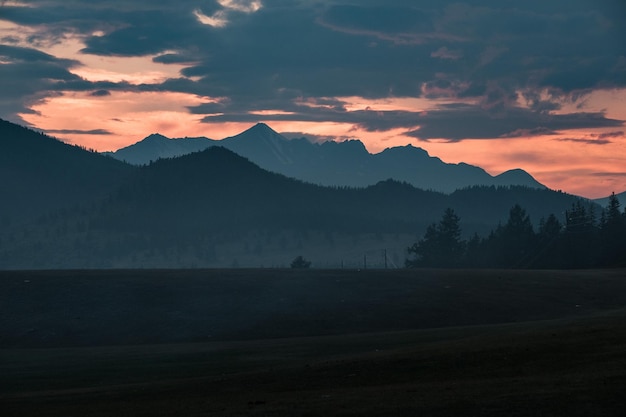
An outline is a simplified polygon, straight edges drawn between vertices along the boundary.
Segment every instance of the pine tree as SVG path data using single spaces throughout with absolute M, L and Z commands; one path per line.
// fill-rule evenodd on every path
M 578 201 L 572 205 L 571 209 L 566 211 L 566 219 L 564 239 L 564 243 L 561 248 L 567 255 L 566 267 L 577 268 L 586 268 L 596 266 L 600 249 L 598 242 L 598 231 L 595 220 L 595 214 L 592 206 L 587 206 L 580 201 Z
M 529 217 L 526 212 L 520 205 L 516 204 L 511 209 L 509 213 L 509 217 L 506 224 L 497 230 L 494 237 L 495 241 L 496 259 L 498 266 L 505 267 L 526 267 L 532 259 L 532 252 L 535 236 L 532 224 Z
M 563 267 L 565 264 L 560 248 L 561 241 L 563 230 L 563 226 L 559 221 L 554 214 L 550 214 L 547 219 L 541 219 L 537 236 L 537 251 L 535 261 L 533 266 L 547 268 L 554 268 Z
M 408 248 L 409 254 L 415 254 L 415 258 L 411 260 L 407 259 L 406 263 L 407 267 L 427 266 L 440 267 L 454 267 L 459 265 L 464 254 L 465 244 L 460 238 L 461 234 L 460 219 L 456 214 L 453 209 L 449 208 L 444 211 L 442 218 L 439 223 L 433 223 L 428 227 L 424 236 L 421 240 Z
M 600 259 L 600 266 L 615 266 L 626 265 L 626 222 L 620 210 L 620 202 L 613 192 L 609 198 L 608 205 L 604 212 L 604 220 L 600 229 L 602 253 Z

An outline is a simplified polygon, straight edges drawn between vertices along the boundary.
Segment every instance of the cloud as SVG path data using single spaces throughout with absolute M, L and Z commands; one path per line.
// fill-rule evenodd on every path
M 614 143 L 613 138 L 620 138 L 624 136 L 624 131 L 611 131 L 613 132 L 608 132 L 593 134 L 588 135 L 588 137 L 580 138 L 573 138 L 569 137 L 563 138 L 558 138 L 554 140 L 565 142 L 569 142 L 593 145 L 605 145 L 609 144 Z
M 253 13 L 261 9 L 264 6 L 260 0 L 216 0 L 224 8 L 246 13 Z
M 320 20 L 329 27 L 335 30 L 352 34 L 374 36 L 382 39 L 391 40 L 397 35 L 400 40 L 403 36 L 408 37 L 412 35 L 425 34 L 435 32 L 432 19 L 428 12 L 411 7 L 388 5 L 331 5 L 324 13 Z
M 21 62 L 34 63 L 52 63 L 58 66 L 67 69 L 79 65 L 79 62 L 75 60 L 61 59 L 49 54 L 36 49 L 18 46 L 0 44 L 0 57 L 2 57 L 10 63 L 17 63 Z
M 555 135 L 559 132 L 552 130 L 545 127 L 535 127 L 537 128 L 523 129 L 517 129 L 513 131 L 504 134 L 499 137 L 506 138 L 512 138 L 529 137 L 538 136 Z
M 0 53 L 4 81 L 0 80 L 0 88 L 10 88 L 6 98 L 0 98 L 0 116 L 27 111 L 33 101 L 64 91 L 109 91 L 164 91 L 225 98 L 220 104 L 190 107 L 190 112 L 207 115 L 206 120 L 253 121 L 255 111 L 280 110 L 295 114 L 274 116 L 291 120 L 340 120 L 373 130 L 403 127 L 420 139 L 443 138 L 451 141 L 521 135 L 547 129 L 621 126 L 620 122 L 604 118 L 604 114 L 576 113 L 568 117 L 554 114 L 569 96 L 581 100 L 585 93 L 597 88 L 625 87 L 625 7 L 614 1 L 590 3 L 586 0 L 529 1 L 512 6 L 495 0 L 486 0 L 471 5 L 449 0 L 422 2 L 370 0 L 355 2 L 338 1 L 232 0 L 207 1 L 191 0 L 86 2 L 78 0 L 29 0 L 23 8 L 7 2 L 0 19 L 28 29 L 20 39 L 11 32 L 1 38 L 9 58 Z M 163 81 L 133 85 L 122 82 L 89 82 L 71 73 L 83 57 L 90 56 L 145 57 L 155 63 L 185 66 L 180 75 Z M 419 112 L 348 112 L 339 108 L 322 109 L 296 104 L 299 99 L 318 100 L 340 96 L 355 96 L 369 98 L 420 97 L 435 100 L 446 99 L 467 107 L 442 107 L 425 114 Z M 62 44 L 70 34 L 85 44 L 81 55 L 69 61 L 41 52 Z M 17 42 L 29 42 L 27 50 L 7 50 Z M 519 99 L 523 96 L 526 108 L 520 106 Z
M 216 11 L 213 15 L 209 16 L 203 13 L 201 9 L 194 10 L 193 13 L 200 23 L 216 28 L 222 28 L 226 26 L 230 23 L 229 18 L 232 12 L 251 13 L 257 12 L 259 10 L 263 7 L 262 2 L 258 0 L 248 1 L 250 0 L 216 0 L 224 9 Z
M 50 129 L 45 131 L 46 133 L 53 134 L 62 134 L 83 135 L 112 135 L 112 132 L 105 129 L 80 130 L 80 129 Z
M 434 58 L 435 58 L 455 60 L 461 59 L 463 55 L 461 51 L 459 50 L 450 50 L 445 46 L 441 46 L 438 50 L 434 51 L 429 55 Z
M 590 174 L 593 176 L 600 177 L 626 177 L 626 172 L 617 172 L 613 171 L 611 172 L 598 172 Z
M 100 89 L 99 90 L 93 91 L 90 95 L 94 97 L 101 97 L 110 96 L 111 94 L 112 93 L 108 90 Z
M 603 113 L 587 113 L 553 114 L 539 113 L 528 109 L 517 107 L 507 107 L 491 111 L 475 105 L 446 105 L 440 110 L 432 111 L 416 120 L 420 128 L 407 133 L 413 137 L 426 141 L 433 139 L 446 139 L 453 142 L 469 139 L 482 139 L 514 137 L 519 137 L 520 133 L 526 131 L 536 134 L 543 132 L 552 132 L 560 130 L 597 128 L 622 126 L 624 122 L 620 120 L 606 118 Z
M 624 135 L 624 131 L 612 131 L 614 132 L 609 132 L 597 134 L 596 137 L 599 139 L 605 139 L 610 138 L 623 137 Z
M 211 16 L 205 15 L 199 8 L 193 11 L 194 15 L 198 20 L 202 24 L 217 28 L 221 28 L 226 26 L 229 23 L 227 17 L 226 12 L 221 10 L 216 12 Z
M 557 141 L 579 143 L 591 145 L 606 145 L 612 143 L 612 141 L 605 139 L 600 139 L 578 138 L 558 138 Z
M 32 113 L 31 107 L 45 99 L 59 94 L 55 87 L 56 83 L 73 81 L 79 78 L 70 72 L 71 67 L 78 65 L 77 61 L 58 58 L 35 49 L 5 45 L 0 45 L 0 92 L 0 117 L 17 122 L 24 123 L 18 115 L 20 113 Z
M 154 57 L 152 60 L 153 62 L 165 64 L 189 64 L 191 65 L 197 62 L 198 58 L 193 56 L 192 54 L 170 53 L 166 53 Z
M 442 104 L 435 108 L 423 111 L 362 109 L 349 111 L 347 102 L 334 99 L 301 101 L 297 99 L 293 100 L 287 105 L 280 99 L 244 103 L 227 99 L 204 104 L 190 108 L 191 113 L 207 115 L 201 120 L 206 123 L 243 122 L 253 123 L 259 120 L 260 116 L 254 109 L 259 108 L 284 110 L 280 112 L 267 112 L 262 115 L 262 119 L 267 122 L 283 122 L 288 121 L 348 123 L 370 132 L 381 132 L 401 128 L 407 129 L 409 136 L 425 141 L 436 139 L 443 139 L 453 142 L 475 139 L 497 139 L 555 135 L 562 130 L 602 128 L 622 126 L 624 122 L 620 120 L 607 118 L 603 113 L 582 112 L 565 114 L 554 114 L 537 112 L 524 107 L 501 107 L 494 109 L 487 109 L 480 105 L 460 104 Z

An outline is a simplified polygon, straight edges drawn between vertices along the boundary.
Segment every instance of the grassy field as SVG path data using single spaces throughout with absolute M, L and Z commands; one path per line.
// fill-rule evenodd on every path
M 0 415 L 5 416 L 309 416 L 454 415 L 499 416 L 622 416 L 626 401 L 626 271 L 452 271 L 448 270 L 386 271 L 199 270 L 195 271 L 86 271 L 0 272 Z

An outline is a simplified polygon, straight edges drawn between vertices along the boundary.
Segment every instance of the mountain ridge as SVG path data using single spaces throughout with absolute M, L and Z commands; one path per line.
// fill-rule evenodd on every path
M 54 209 L 65 207 L 106 194 L 137 168 L 107 156 L 68 144 L 39 132 L 0 119 L 0 179 L 0 194 L 6 204 L 0 204 L 0 219 L 5 218 L 9 221 L 21 221 Z
M 461 162 L 457 164 L 444 162 L 439 158 L 431 155 L 425 150 L 410 144 L 388 148 L 378 153 L 371 154 L 360 140 L 354 139 L 341 142 L 327 141 L 319 144 L 310 142 L 305 138 L 288 139 L 275 131 L 265 123 L 258 123 L 238 134 L 219 140 L 204 138 L 193 151 L 218 145 L 223 146 L 248 159 L 267 170 L 312 183 L 329 186 L 348 186 L 365 187 L 390 178 L 407 182 L 417 187 L 450 193 L 455 190 L 475 185 L 519 185 L 542 189 L 546 187 L 538 182 L 528 173 L 518 168 L 493 177 L 480 167 Z M 190 138 L 170 139 L 171 150 L 151 151 L 146 139 L 109 154 L 116 158 L 140 165 L 146 164 L 158 157 L 178 157 L 190 152 L 177 145 L 191 140 Z
M 0 169 L 5 175 L 0 187 L 5 203 L 0 208 L 0 269 L 30 269 L 210 267 L 284 265 L 299 255 L 306 254 L 316 260 L 316 266 L 360 265 L 365 254 L 379 259 L 382 249 L 400 265 L 408 247 L 449 206 L 462 218 L 463 233 L 468 236 L 474 233 L 484 235 L 506 219 L 509 209 L 515 204 L 521 204 L 536 223 L 551 213 L 561 214 L 581 198 L 561 193 L 524 187 L 473 186 L 449 194 L 420 189 L 406 182 L 386 179 L 368 187 L 324 187 L 267 170 L 226 148 L 217 146 L 176 158 L 160 159 L 151 164 L 137 167 L 67 144 L 16 125 L 6 125 L 1 138 L 7 152 L 0 154 Z M 6 221 L 6 213 L 20 213 L 21 221 Z M 328 148 L 343 147 L 339 144 L 328 144 Z

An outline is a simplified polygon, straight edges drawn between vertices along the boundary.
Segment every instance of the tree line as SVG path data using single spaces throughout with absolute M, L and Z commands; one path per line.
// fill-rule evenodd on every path
M 517 204 L 510 209 L 508 219 L 505 224 L 500 224 L 485 237 L 481 237 L 475 234 L 469 239 L 462 239 L 461 218 L 450 208 L 445 210 L 440 221 L 429 225 L 423 237 L 408 248 L 406 267 L 484 268 L 545 268 L 554 269 L 615 267 L 626 266 L 626 210 L 621 211 L 619 201 L 613 192 L 610 198 L 607 207 L 603 209 L 598 217 L 593 207 L 579 202 L 573 203 L 570 209 L 566 210 L 563 223 L 553 214 L 541 219 L 536 231 L 524 208 Z

